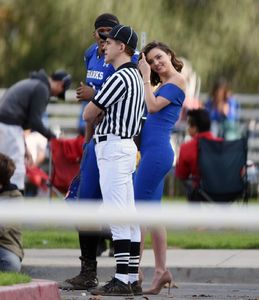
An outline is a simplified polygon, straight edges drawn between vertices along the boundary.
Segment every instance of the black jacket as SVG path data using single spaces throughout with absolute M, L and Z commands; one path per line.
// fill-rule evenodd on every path
M 43 69 L 38 72 L 33 72 L 29 79 L 22 80 L 11 86 L 5 93 L 2 98 L 0 102 L 0 122 L 11 125 L 16 125 L 20 126 L 24 129 L 30 129 L 34 131 L 37 131 L 49 139 L 55 136 L 51 131 L 51 130 L 45 127 L 42 121 L 42 116 L 46 108 L 49 101 L 50 95 L 50 86 L 46 72 Z

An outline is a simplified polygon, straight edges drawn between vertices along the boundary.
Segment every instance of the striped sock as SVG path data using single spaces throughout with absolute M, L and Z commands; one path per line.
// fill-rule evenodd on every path
M 114 243 L 114 256 L 116 260 L 116 271 L 115 278 L 116 278 L 122 281 L 127 284 L 128 284 L 129 279 L 128 274 L 129 265 L 130 249 L 130 240 L 115 240 Z
M 128 268 L 129 274 L 129 279 L 130 283 L 132 283 L 139 280 L 139 276 L 138 271 L 140 259 L 140 242 L 131 242 L 130 256 L 129 261 L 129 270 Z

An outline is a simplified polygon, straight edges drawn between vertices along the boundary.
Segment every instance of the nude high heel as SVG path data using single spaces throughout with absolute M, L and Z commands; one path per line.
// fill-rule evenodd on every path
M 178 287 L 174 281 L 172 281 L 170 285 L 170 288 L 178 288 Z M 166 283 L 164 286 L 164 288 L 169 288 L 169 283 Z
M 162 275 L 159 280 L 158 280 L 156 285 L 152 288 L 148 290 L 144 291 L 143 290 L 143 294 L 155 295 L 159 294 L 161 290 L 164 286 L 166 284 L 168 284 L 168 294 L 170 294 L 170 290 L 171 286 L 175 286 L 174 282 L 172 285 L 173 279 L 171 272 L 168 270 L 166 270 Z

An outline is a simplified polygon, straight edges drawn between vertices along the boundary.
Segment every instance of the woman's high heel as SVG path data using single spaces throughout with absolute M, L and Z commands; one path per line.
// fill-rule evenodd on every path
M 174 281 L 172 281 L 170 285 L 170 288 L 178 288 L 178 287 Z M 169 283 L 166 283 L 164 286 L 164 288 L 169 288 Z
M 143 290 L 143 294 L 155 295 L 159 294 L 161 290 L 164 286 L 166 284 L 168 284 L 168 294 L 170 294 L 170 288 L 176 286 L 173 282 L 173 278 L 171 272 L 168 270 L 166 270 L 162 275 L 157 282 L 157 284 L 152 288 L 148 290 L 144 291 Z

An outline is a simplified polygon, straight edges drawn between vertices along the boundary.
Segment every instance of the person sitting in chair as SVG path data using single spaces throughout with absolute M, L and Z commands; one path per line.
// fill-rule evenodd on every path
M 179 155 L 176 165 L 175 176 L 186 183 L 187 189 L 187 196 L 190 201 L 195 201 L 195 197 L 194 192 L 199 185 L 200 178 L 199 174 L 198 161 L 198 143 L 200 138 L 205 138 L 211 140 L 219 140 L 217 141 L 223 140 L 214 136 L 210 130 L 211 123 L 209 114 L 207 110 L 200 108 L 199 109 L 195 109 L 187 111 L 187 115 L 188 133 L 193 138 L 189 141 L 184 143 L 180 146 Z M 187 184 L 191 178 L 191 184 Z
M 24 255 L 22 243 L 22 236 L 21 229 L 19 225 L 8 225 L 4 226 L 0 225 L 0 272 L 20 272 L 21 266 L 21 262 Z M 2 203 L 8 201 L 17 200 L 22 201 L 22 195 L 17 186 L 11 183 L 10 179 L 13 175 L 16 167 L 13 160 L 9 157 L 1 153 L 0 154 L 0 202 Z

